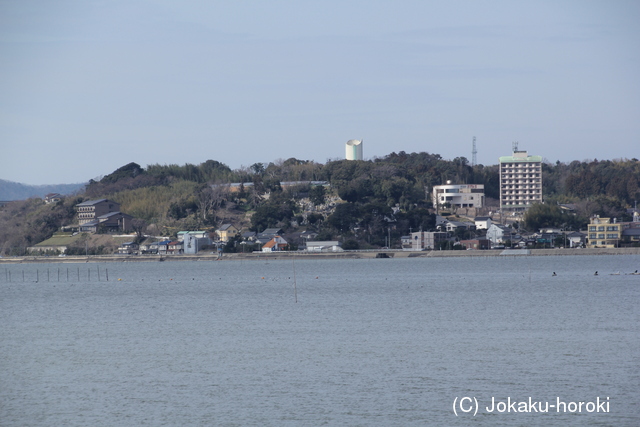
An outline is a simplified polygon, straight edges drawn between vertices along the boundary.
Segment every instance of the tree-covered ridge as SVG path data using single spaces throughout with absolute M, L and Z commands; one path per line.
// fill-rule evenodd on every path
M 498 199 L 499 181 L 498 166 L 470 165 L 465 157 L 447 160 L 436 154 L 399 152 L 366 161 L 333 160 L 325 164 L 293 158 L 266 163 L 258 163 L 234 170 L 213 159 L 197 165 L 150 165 L 144 168 L 135 163 L 129 163 L 96 181 L 91 180 L 82 194 L 54 206 L 46 205 L 39 199 L 31 199 L 0 210 L 0 243 L 6 247 L 32 244 L 50 236 L 60 226 L 73 224 L 75 220 L 74 204 L 84 200 L 108 198 L 121 204 L 121 210 L 154 227 L 154 232 L 169 235 L 181 229 L 214 229 L 225 221 L 239 221 L 239 225 L 259 232 L 270 226 L 293 230 L 295 224 L 319 232 L 318 239 L 350 241 L 349 247 L 385 245 L 385 236 L 395 239 L 412 231 L 434 229 L 435 223 L 429 196 L 433 186 L 451 181 L 457 184 L 484 184 L 487 198 Z M 522 224 L 529 227 L 565 225 L 577 229 L 584 227 L 590 215 L 597 214 L 624 219 L 625 210 L 640 200 L 640 163 L 637 159 L 543 164 L 543 192 L 545 207 L 532 208 Z M 560 203 L 572 203 L 578 215 L 568 216 L 556 206 Z M 324 187 L 290 182 L 325 181 L 331 185 Z M 229 183 L 245 183 L 231 191 Z

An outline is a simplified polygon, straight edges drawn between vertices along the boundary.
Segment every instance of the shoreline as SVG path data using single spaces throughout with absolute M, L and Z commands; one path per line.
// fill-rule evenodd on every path
M 328 259 L 421 258 L 464 257 L 537 256 L 630 255 L 640 255 L 640 247 L 635 248 L 596 248 L 574 249 L 487 250 L 459 251 L 421 251 L 383 250 L 332 252 L 316 253 L 309 252 L 241 253 L 225 253 L 219 260 L 217 254 L 187 255 L 183 254 L 177 255 L 103 255 L 81 256 L 31 256 L 0 258 L 0 265 L 30 263 L 80 263 L 115 262 L 204 261 L 264 260 L 289 259 Z M 379 254 L 386 254 L 382 258 Z

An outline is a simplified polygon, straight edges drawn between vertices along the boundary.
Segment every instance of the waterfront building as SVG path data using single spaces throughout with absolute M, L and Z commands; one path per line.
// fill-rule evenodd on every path
M 518 151 L 515 144 L 512 156 L 503 156 L 499 158 L 500 184 L 500 209 L 503 211 L 522 212 L 526 210 L 533 204 L 542 202 L 542 156 L 529 156 L 526 151 Z
M 622 234 L 622 232 L 626 223 L 618 223 L 615 218 L 602 218 L 597 215 L 592 217 L 588 227 L 588 240 L 587 247 L 593 248 L 598 247 L 611 248 L 618 247 Z

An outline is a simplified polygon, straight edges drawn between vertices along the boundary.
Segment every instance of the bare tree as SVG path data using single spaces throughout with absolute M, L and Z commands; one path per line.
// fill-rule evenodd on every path
M 220 185 L 212 186 L 208 185 L 200 191 L 198 198 L 198 206 L 202 214 L 202 219 L 206 221 L 210 213 L 215 213 L 215 211 L 224 205 L 228 198 L 229 192 L 229 187 L 226 185 Z
M 143 241 L 144 239 L 144 233 L 147 229 L 147 225 L 146 221 L 143 220 L 138 218 L 134 218 L 131 222 L 131 226 L 132 230 L 136 233 L 136 241 L 139 243 Z

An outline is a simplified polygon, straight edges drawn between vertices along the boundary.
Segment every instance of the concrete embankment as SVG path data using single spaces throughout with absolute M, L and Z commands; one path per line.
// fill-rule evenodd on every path
M 217 261 L 280 259 L 290 259 L 294 257 L 298 259 L 358 259 L 383 258 L 414 258 L 437 257 L 481 257 L 504 256 L 563 256 L 570 255 L 574 256 L 593 255 L 640 255 L 640 248 L 594 248 L 592 249 L 547 249 L 515 250 L 484 250 L 462 251 L 424 251 L 420 252 L 393 250 L 348 251 L 333 253 L 294 252 L 258 253 L 236 253 L 226 254 L 219 260 L 216 254 L 186 255 L 143 255 L 139 256 L 128 255 L 76 256 L 53 257 L 41 256 L 11 257 L 0 258 L 0 264 L 29 263 L 80 263 L 103 262 L 130 262 Z

